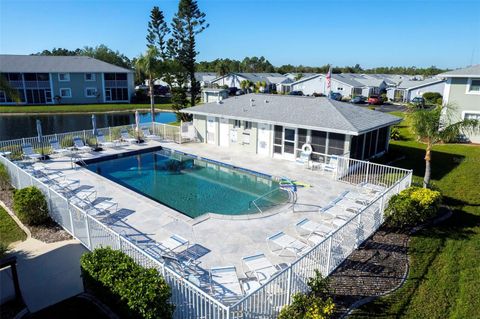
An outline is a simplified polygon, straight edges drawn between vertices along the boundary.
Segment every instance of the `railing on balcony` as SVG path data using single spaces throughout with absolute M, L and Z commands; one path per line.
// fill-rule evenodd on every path
M 124 87 L 128 87 L 128 81 L 126 80 L 105 80 L 105 87 L 108 88 Z

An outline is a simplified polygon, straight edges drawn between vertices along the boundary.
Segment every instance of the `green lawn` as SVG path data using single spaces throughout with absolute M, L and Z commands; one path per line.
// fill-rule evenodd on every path
M 0 113 L 65 113 L 98 112 L 121 111 L 127 111 L 139 109 L 150 109 L 150 104 L 80 104 L 76 105 L 47 105 L 25 106 L 24 105 L 0 106 Z M 158 110 L 171 110 L 171 103 L 164 103 L 160 104 L 155 104 L 155 108 Z
M 0 206 L 0 242 L 4 243 L 4 244 L 8 245 L 13 242 L 27 239 L 26 238 L 26 235 L 18 226 L 15 222 L 4 209 Z
M 480 318 L 480 183 L 480 146 L 447 144 L 435 146 L 432 156 L 432 173 L 433 185 L 441 191 L 444 196 L 444 203 L 452 207 L 454 214 L 450 219 L 439 225 L 421 231 L 412 236 L 409 249 L 410 259 L 410 271 L 407 282 L 396 292 L 364 306 L 354 314 L 354 318 L 378 317 L 383 318 L 401 317 L 410 318 Z M 414 140 L 408 126 L 408 121 L 403 121 L 401 130 L 404 140 L 391 142 L 390 160 L 403 155 L 406 158 L 392 165 L 414 169 L 414 182 L 422 183 L 424 168 L 424 146 Z

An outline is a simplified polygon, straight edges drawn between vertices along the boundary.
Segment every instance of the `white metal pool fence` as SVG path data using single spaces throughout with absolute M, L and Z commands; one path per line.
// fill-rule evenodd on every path
M 39 140 L 38 136 L 4 141 L 0 141 L 0 152 L 11 152 L 10 157 L 16 159 L 22 158 L 22 144 L 31 144 L 35 151 L 44 155 L 49 155 L 53 153 L 50 142 L 56 140 L 62 148 L 73 147 L 73 137 L 80 137 L 87 144 L 93 146 L 97 143 L 92 130 L 83 130 L 81 131 L 68 132 L 55 134 L 45 135 Z M 181 143 L 185 140 L 182 138 L 181 127 L 156 122 L 140 123 L 141 128 L 145 127 L 151 130 L 152 134 L 157 135 L 162 141 L 171 141 L 177 143 Z M 139 133 L 142 138 L 142 131 L 137 133 L 135 124 L 126 125 L 102 128 L 98 128 L 97 131 L 105 136 L 107 141 L 111 141 L 120 140 L 121 136 L 121 131 L 125 129 L 135 138 Z
M 383 221 L 383 212 L 391 196 L 410 186 L 412 177 L 412 171 L 363 161 L 333 156 L 337 162 L 333 175 L 336 180 L 352 184 L 368 183 L 385 187 L 383 193 L 356 215 L 305 254 L 253 292 L 234 303 L 224 304 L 211 296 L 208 292 L 197 286 L 160 261 L 152 257 L 122 235 L 114 231 L 105 224 L 73 204 L 65 197 L 29 174 L 9 159 L 0 156 L 0 162 L 5 165 L 10 175 L 12 184 L 17 189 L 32 186 L 38 187 L 46 196 L 52 218 L 90 250 L 108 246 L 122 251 L 131 257 L 139 264 L 145 267 L 158 269 L 172 289 L 171 301 L 176 307 L 174 318 L 212 318 L 216 319 L 257 318 L 276 318 L 280 310 L 291 301 L 291 297 L 294 293 L 307 291 L 307 281 L 317 268 L 325 277 L 338 267 L 358 246 L 378 229 Z M 73 136 L 76 132 L 64 135 Z

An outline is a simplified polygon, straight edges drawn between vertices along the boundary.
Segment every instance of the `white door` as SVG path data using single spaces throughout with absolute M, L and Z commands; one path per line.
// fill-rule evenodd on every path
M 269 156 L 270 152 L 270 125 L 262 123 L 258 123 L 258 154 L 261 155 L 265 156 Z
M 283 158 L 291 160 L 295 160 L 296 156 L 295 157 L 296 139 L 296 129 L 294 128 L 290 128 L 284 127 L 283 142 Z
M 228 119 L 221 118 L 220 121 L 219 136 L 220 142 L 219 140 L 219 145 L 222 147 L 228 147 L 229 145 L 229 123 Z
M 212 117 L 208 116 L 207 119 L 207 128 L 206 126 L 207 132 L 206 131 L 207 139 L 207 143 L 210 144 L 215 144 L 215 130 L 216 132 L 215 125 L 215 117 Z

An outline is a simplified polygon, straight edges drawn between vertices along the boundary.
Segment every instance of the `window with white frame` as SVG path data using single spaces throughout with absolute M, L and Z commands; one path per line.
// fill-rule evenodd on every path
M 60 88 L 60 96 L 63 98 L 70 98 L 72 97 L 71 90 L 70 88 Z
M 470 78 L 468 81 L 467 89 L 467 93 L 469 93 L 480 94 L 480 79 L 477 78 L 475 79 Z
M 476 120 L 480 121 L 480 113 L 473 113 L 465 112 L 464 115 L 464 119 L 472 120 Z
M 68 73 L 59 73 L 58 75 L 58 79 L 61 83 L 62 82 L 70 81 L 70 74 Z
M 97 88 L 90 87 L 85 89 L 85 96 L 88 97 L 96 97 L 97 95 Z
M 252 127 L 252 123 L 248 121 L 244 121 L 244 129 L 246 130 L 250 130 Z
M 233 127 L 236 128 L 240 128 L 241 126 L 241 121 L 239 120 L 234 120 L 234 122 Z
M 85 81 L 94 81 L 96 80 L 96 76 L 95 73 L 85 73 Z

